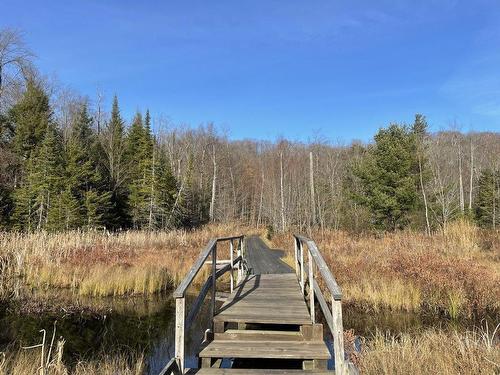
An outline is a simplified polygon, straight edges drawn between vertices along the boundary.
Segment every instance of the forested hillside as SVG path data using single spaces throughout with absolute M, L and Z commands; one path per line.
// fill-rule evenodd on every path
M 238 220 L 251 225 L 268 226 L 274 230 L 284 230 L 295 227 L 341 228 L 356 231 L 375 229 L 393 230 L 408 227 L 430 231 L 445 227 L 454 218 L 466 216 L 485 227 L 497 228 L 500 221 L 500 133 L 463 133 L 453 130 L 430 133 L 424 116 L 417 114 L 413 124 L 388 124 L 375 135 L 372 143 L 340 145 L 322 139 L 305 143 L 280 139 L 274 142 L 251 140 L 233 140 L 210 124 L 194 128 L 172 124 L 146 109 L 129 120 L 120 115 L 119 98 L 115 95 L 110 109 L 105 107 L 101 95 L 91 98 L 83 97 L 42 77 L 33 66 L 33 55 L 14 31 L 0 30 L 0 224 L 3 229 L 28 231 L 43 230 L 55 231 L 78 228 L 139 229 L 156 229 L 197 226 L 210 221 L 224 222 Z M 332 117 L 332 133 L 337 121 Z

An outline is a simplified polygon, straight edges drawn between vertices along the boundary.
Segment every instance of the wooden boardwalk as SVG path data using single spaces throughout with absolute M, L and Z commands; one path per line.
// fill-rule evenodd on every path
M 334 339 L 335 374 L 348 374 L 348 366 L 344 359 L 340 299 L 340 290 L 313 241 L 303 237 L 295 236 L 295 271 L 279 259 L 280 252 L 272 252 L 259 237 L 249 237 L 245 242 L 243 236 L 211 240 L 174 294 L 176 301 L 176 355 L 163 370 L 161 374 L 273 374 L 330 374 L 327 368 L 328 361 L 332 356 L 324 340 L 323 325 L 316 322 L 316 313 L 322 312 Z M 211 298 L 212 325 L 205 335 L 205 340 L 198 354 L 199 366 L 195 369 L 185 369 L 184 364 L 184 336 L 210 289 L 212 293 Z M 185 292 L 202 266 L 206 263 L 210 264 L 212 270 L 190 312 L 186 313 Z M 216 280 L 226 272 L 230 274 L 230 294 L 219 308 L 216 303 Z M 230 260 L 217 262 L 217 243 L 230 241 Z M 315 272 L 323 277 L 331 302 L 331 311 L 315 279 Z M 304 246 L 307 246 L 307 265 L 304 258 Z M 221 368 L 222 362 L 231 364 L 230 368 Z

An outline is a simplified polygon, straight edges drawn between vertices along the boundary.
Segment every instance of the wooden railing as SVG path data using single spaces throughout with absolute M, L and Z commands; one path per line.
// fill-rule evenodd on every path
M 193 265 L 190 270 L 174 292 L 173 296 L 176 301 L 175 336 L 175 357 L 165 367 L 160 374 L 163 375 L 174 375 L 183 374 L 185 369 L 185 334 L 195 320 L 206 296 L 211 289 L 211 323 L 216 313 L 216 283 L 217 279 L 227 272 L 230 271 L 230 288 L 232 292 L 235 285 L 234 274 L 235 267 L 237 267 L 237 281 L 240 281 L 246 271 L 246 265 L 244 261 L 244 235 L 237 236 L 211 239 L 202 251 Z M 211 273 L 205 282 L 191 308 L 188 314 L 186 314 L 186 292 L 205 263 L 211 263 Z M 229 242 L 230 260 L 217 263 L 217 244 L 221 242 Z
M 306 284 L 308 284 L 308 296 L 312 323 L 315 323 L 315 300 L 317 300 L 326 321 L 332 334 L 333 340 L 335 367 L 335 373 L 344 375 L 348 373 L 348 365 L 344 358 L 343 328 L 342 317 L 342 309 L 341 305 L 342 295 L 341 290 L 323 258 L 314 241 L 308 238 L 298 235 L 294 235 L 295 261 L 295 270 L 304 296 L 306 299 Z M 315 275 L 315 269 L 317 269 L 327 289 L 331 299 L 331 312 L 327 301 L 320 288 Z M 305 269 L 304 247 L 307 246 L 307 273 Z

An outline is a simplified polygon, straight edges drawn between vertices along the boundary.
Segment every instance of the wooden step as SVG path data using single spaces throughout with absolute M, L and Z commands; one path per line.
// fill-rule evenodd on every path
M 239 341 L 303 341 L 304 337 L 301 332 L 297 331 L 284 331 L 262 330 L 245 330 L 229 329 L 222 333 L 215 333 L 214 340 Z
M 279 341 L 245 340 L 214 340 L 205 347 L 199 354 L 199 358 L 252 358 L 275 359 L 289 359 L 312 360 L 328 360 L 331 356 L 329 350 L 323 341 L 299 341 L 283 340 Z
M 334 373 L 332 371 L 322 370 L 310 370 L 288 369 L 235 369 L 227 368 L 229 369 L 219 368 L 204 368 L 200 369 L 193 369 L 187 372 L 187 374 L 208 375 L 235 375 L 252 374 L 256 374 L 263 375 L 261 374 L 278 375 L 297 375 L 301 374 L 322 375 L 331 375 Z

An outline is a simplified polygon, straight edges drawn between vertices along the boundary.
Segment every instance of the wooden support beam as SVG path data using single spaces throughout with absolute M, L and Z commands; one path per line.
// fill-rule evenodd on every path
M 234 287 L 234 274 L 233 270 L 234 266 L 234 256 L 233 252 L 234 252 L 233 240 L 231 238 L 230 243 L 230 262 L 231 266 L 230 275 L 230 290 L 232 294 Z
M 211 318 L 212 322 L 216 314 L 216 275 L 217 269 L 216 271 L 217 251 L 217 245 L 214 245 L 212 249 L 212 288 L 211 309 Z
M 343 325 L 342 318 L 342 312 L 341 301 L 337 300 L 332 297 L 332 323 L 334 330 L 332 331 L 335 363 L 335 371 L 336 375 L 347 375 L 347 368 L 344 357 Z
M 315 303 L 314 282 L 314 262 L 311 256 L 311 252 L 309 250 L 308 254 L 309 270 L 309 288 L 310 310 L 311 318 L 313 325 L 315 322 Z
M 304 270 L 304 257 L 303 246 L 302 242 L 299 242 L 300 258 L 300 283 L 301 289 L 303 296 L 305 293 L 305 289 Z
M 183 373 L 185 364 L 184 365 L 185 346 L 184 348 L 185 322 L 185 298 L 176 298 L 176 312 L 175 335 L 175 356 L 178 360 L 181 373 Z

